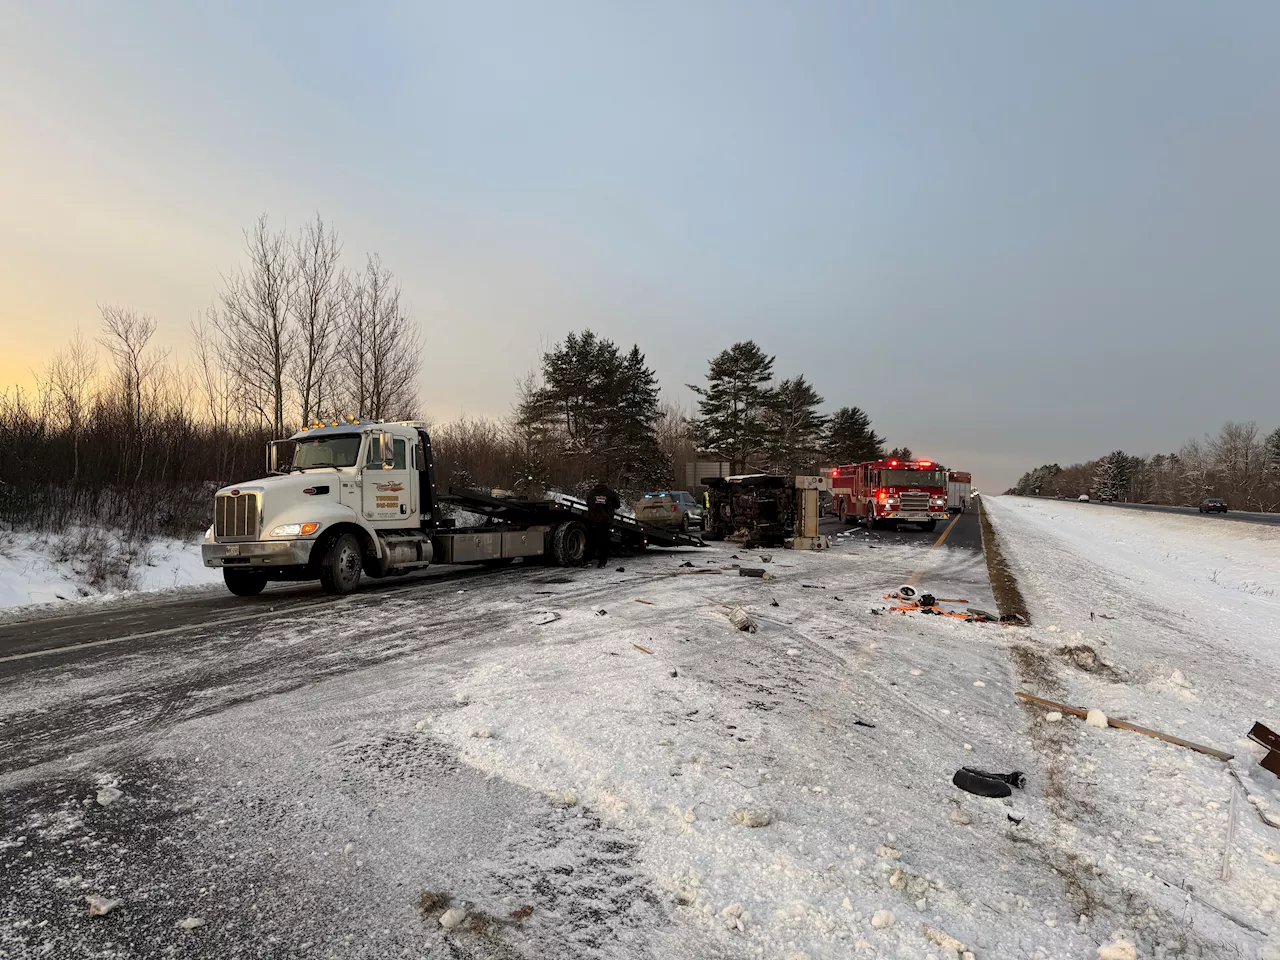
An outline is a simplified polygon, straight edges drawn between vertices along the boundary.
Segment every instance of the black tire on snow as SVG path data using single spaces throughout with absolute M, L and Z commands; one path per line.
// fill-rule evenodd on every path
M 551 551 L 553 560 L 557 566 L 568 567 L 576 567 L 585 565 L 587 558 L 587 529 L 581 521 L 568 521 L 556 527 L 552 535 Z
M 349 532 L 342 532 L 329 543 L 320 564 L 320 578 L 323 590 L 327 593 L 337 595 L 349 594 L 358 587 L 361 576 L 364 556 L 360 543 L 356 536 Z
M 953 777 L 953 783 L 962 790 L 980 796 L 994 798 L 1009 797 L 1012 793 L 1012 787 L 1008 781 L 968 768 L 960 768 Z
M 263 591 L 267 582 L 266 575 L 257 571 L 228 568 L 224 567 L 223 571 L 225 584 L 230 592 L 237 596 L 246 597 L 257 596 Z
M 937 525 L 937 520 L 933 519 L 922 523 L 921 526 L 925 532 L 931 532 L 935 530 Z

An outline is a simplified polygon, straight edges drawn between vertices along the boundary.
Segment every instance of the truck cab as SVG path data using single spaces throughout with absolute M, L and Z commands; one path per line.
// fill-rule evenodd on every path
M 202 553 L 206 566 L 222 568 L 227 587 L 236 595 L 256 595 L 272 580 L 320 580 L 328 592 L 345 593 L 357 587 L 362 572 L 375 577 L 427 565 L 434 559 L 431 534 L 442 524 L 435 492 L 429 434 L 423 426 L 412 422 L 364 424 L 353 420 L 303 428 L 287 440 L 269 443 L 266 477 L 217 490 L 214 499 L 214 521 L 205 536 Z

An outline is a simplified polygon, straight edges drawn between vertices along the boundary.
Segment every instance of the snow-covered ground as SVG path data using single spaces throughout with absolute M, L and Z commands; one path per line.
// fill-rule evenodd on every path
M 1245 737 L 1255 720 L 1280 729 L 1280 530 L 1265 526 L 1214 523 L 1212 518 L 1099 509 L 1088 505 L 1004 497 L 984 501 L 1033 617 L 1022 681 L 1028 691 L 1236 754 L 1229 764 L 1120 729 L 1093 729 L 1074 719 L 1044 724 L 1044 710 L 1034 707 L 1032 737 L 1044 761 L 1056 766 L 1057 849 L 1089 864 L 1111 904 L 1126 896 L 1184 904 L 1184 927 L 1205 956 L 1280 956 L 1280 795 L 1277 778 L 1256 765 L 1264 751 Z M 1151 956 L 1176 928 L 1135 918 Z M 1233 788 L 1236 794 L 1234 841 L 1227 844 Z
M 16 749 L 0 778 L 0 798 L 13 812 L 0 839 L 0 870 L 23 871 L 11 903 L 0 897 L 0 948 L 93 956 L 109 938 L 220 957 L 269 940 L 279 955 L 636 958 L 1022 958 L 1165 957 L 1263 957 L 1276 928 L 1280 835 L 1241 791 L 1227 881 L 1220 879 L 1233 779 L 1222 762 L 1132 733 L 1046 717 L 1013 698 L 1018 689 L 1092 707 L 1238 753 L 1233 767 L 1265 810 L 1280 812 L 1280 794 L 1242 737 L 1275 686 L 1275 542 L 1243 525 L 1211 530 L 1196 521 L 1000 499 L 990 507 L 1007 556 L 1019 574 L 1036 625 L 1027 629 L 885 612 L 884 594 L 911 578 L 935 594 L 993 608 L 981 555 L 908 534 L 895 544 L 850 531 L 827 553 L 770 552 L 771 560 L 727 546 L 618 560 L 625 571 L 512 570 L 490 578 L 370 594 L 278 618 L 163 639 L 70 666 L 23 661 L 32 672 L 0 680 L 0 725 Z M 1027 773 L 1028 785 L 1007 801 L 974 797 L 950 782 L 961 765 Z M 37 920 L 90 893 L 123 900 L 117 928 L 105 918 L 41 927 Z M 740 606 L 757 620 L 756 633 L 736 631 L 726 615 Z M 124 792 L 106 808 L 93 801 L 104 782 Z M 737 564 L 767 568 L 771 579 L 737 577 Z M 197 931 L 174 930 L 187 915 L 207 920 Z
M 219 572 L 202 566 L 199 539 L 189 542 L 161 538 L 140 544 L 123 541 L 116 532 L 74 527 L 55 534 L 0 530 L 0 609 L 91 598 L 104 599 L 128 593 L 221 583 Z

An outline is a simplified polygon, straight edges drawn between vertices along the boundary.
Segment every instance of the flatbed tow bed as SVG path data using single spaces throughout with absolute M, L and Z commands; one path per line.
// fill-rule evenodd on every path
M 562 495 L 557 499 L 539 500 L 493 496 L 476 490 L 450 488 L 449 493 L 438 496 L 440 501 L 515 527 L 556 526 L 567 520 L 585 520 L 587 513 L 586 502 Z M 701 538 L 681 531 L 643 523 L 633 517 L 615 513 L 612 523 L 616 538 L 627 548 L 643 549 L 647 546 L 674 547 L 705 547 Z

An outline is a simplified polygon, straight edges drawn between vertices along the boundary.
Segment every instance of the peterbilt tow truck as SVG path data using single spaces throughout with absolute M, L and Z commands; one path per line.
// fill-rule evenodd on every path
M 434 564 L 508 565 L 517 559 L 580 567 L 587 560 L 586 502 L 563 494 L 539 500 L 501 497 L 474 490 L 437 491 L 430 437 L 424 423 L 364 423 L 353 419 L 303 428 L 286 441 L 274 441 L 267 446 L 267 477 L 218 489 L 214 498 L 214 519 L 201 545 L 204 565 L 222 569 L 226 585 L 233 594 L 253 597 L 270 581 L 319 581 L 326 592 L 343 595 L 357 589 L 362 575 L 376 578 L 399 575 Z M 619 513 L 613 520 L 614 537 L 626 548 L 641 549 L 647 546 L 701 546 L 701 540 L 679 531 L 654 528 Z M 447 504 L 484 518 L 483 524 L 461 527 L 443 513 Z
M 840 466 L 832 470 L 831 481 L 834 511 L 844 523 L 864 523 L 875 529 L 906 523 L 919 524 L 926 532 L 935 529 L 938 519 L 946 516 L 948 495 L 947 470 L 930 460 L 901 461 L 897 460 L 881 460 Z

